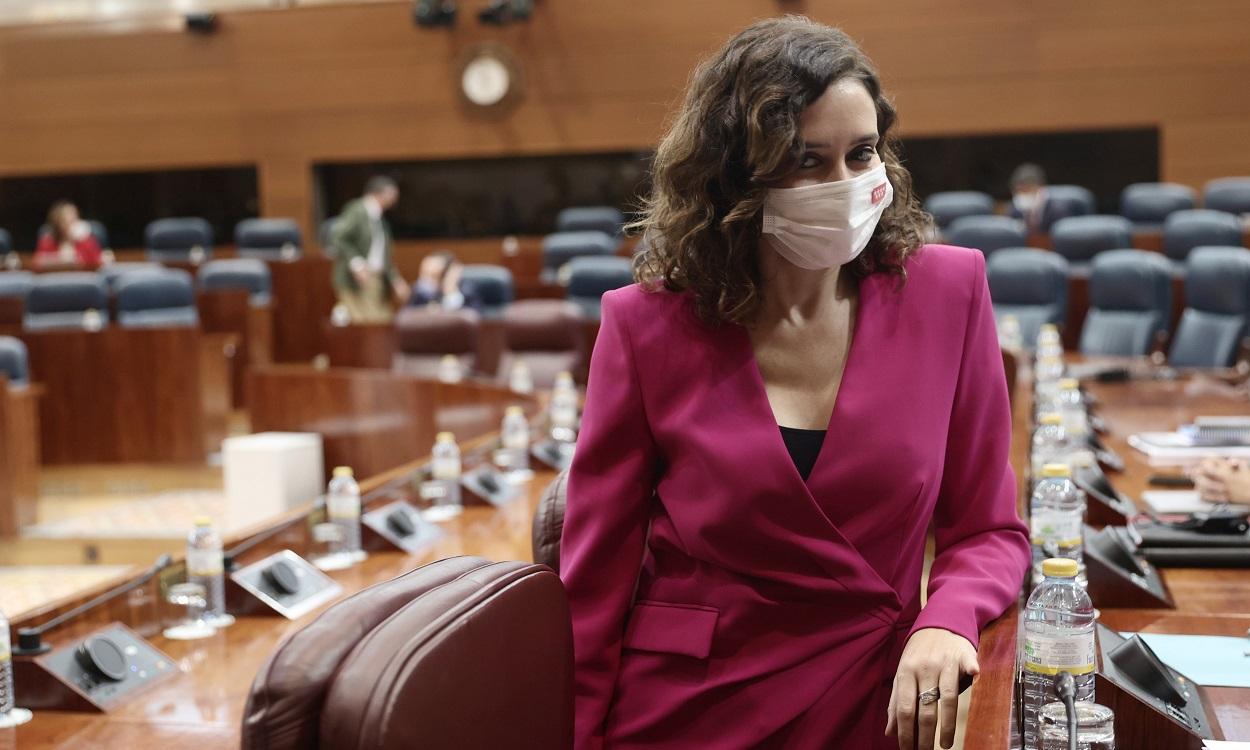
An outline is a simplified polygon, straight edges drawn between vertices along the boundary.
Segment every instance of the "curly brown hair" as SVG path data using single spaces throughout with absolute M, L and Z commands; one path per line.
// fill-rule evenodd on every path
M 878 271 L 905 277 L 904 260 L 922 246 L 929 221 L 913 194 L 910 175 L 900 162 L 893 133 L 897 113 L 883 92 L 873 63 L 843 31 L 799 16 L 788 16 L 758 22 L 738 34 L 695 70 L 681 108 L 654 155 L 652 192 L 630 230 L 642 232 L 646 250 L 637 257 L 634 274 L 644 288 L 691 292 L 698 315 L 709 322 L 749 323 L 761 305 L 762 281 L 757 251 L 761 235 L 762 209 L 768 186 L 793 171 L 801 159 L 800 114 L 834 83 L 849 76 L 864 83 L 875 104 L 879 137 L 877 148 L 894 191 L 894 200 L 881 218 L 866 249 L 848 268 L 859 278 Z

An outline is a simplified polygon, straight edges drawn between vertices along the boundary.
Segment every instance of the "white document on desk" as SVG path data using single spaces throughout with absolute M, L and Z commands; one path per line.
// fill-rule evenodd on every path
M 1141 493 L 1141 498 L 1155 514 L 1186 514 L 1208 512 L 1215 508 L 1216 504 L 1201 500 L 1198 492 L 1191 490 L 1174 491 L 1160 490 L 1148 490 Z M 1228 505 L 1228 509 L 1234 511 L 1250 511 L 1250 507 L 1237 505 Z
M 1127 439 L 1128 444 L 1145 455 L 1149 466 L 1185 466 L 1195 464 L 1208 457 L 1250 458 L 1250 446 L 1195 446 L 1188 436 L 1175 432 L 1144 432 L 1129 435 Z

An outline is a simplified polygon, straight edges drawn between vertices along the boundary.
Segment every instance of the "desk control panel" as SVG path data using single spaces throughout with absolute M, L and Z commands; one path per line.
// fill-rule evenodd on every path
M 247 592 L 258 599 L 273 611 L 289 619 L 296 619 L 324 604 L 337 598 L 343 592 L 339 585 L 306 560 L 290 550 L 283 550 L 231 573 L 231 579 Z
M 424 551 L 437 540 L 445 536 L 445 532 L 439 527 L 423 519 L 418 510 L 402 499 L 365 513 L 361 518 L 362 525 L 385 541 L 409 554 L 418 554 Z
M 1202 688 L 1157 658 L 1151 649 L 1138 637 L 1127 638 L 1100 624 L 1097 628 L 1100 666 L 1095 690 L 1099 702 L 1109 705 L 1116 713 L 1118 734 L 1122 717 L 1135 716 L 1134 727 L 1152 725 L 1155 738 L 1173 737 L 1157 747 L 1184 747 L 1186 738 L 1217 739 L 1222 738 L 1209 716 L 1206 697 Z M 1142 712 L 1143 708 L 1150 712 L 1148 720 Z
M 78 641 L 67 644 L 36 660 L 40 668 L 56 681 L 82 694 L 96 709 L 107 710 L 147 687 L 181 671 L 175 661 L 119 622 L 114 623 Z M 47 706 L 72 709 L 73 705 Z M 51 697 L 55 691 L 43 693 Z

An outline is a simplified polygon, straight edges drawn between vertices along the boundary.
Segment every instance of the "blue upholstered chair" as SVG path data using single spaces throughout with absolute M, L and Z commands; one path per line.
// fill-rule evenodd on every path
M 633 262 L 628 258 L 613 256 L 585 256 L 573 259 L 569 264 L 569 285 L 567 289 L 567 299 L 577 305 L 587 319 L 596 319 L 600 317 L 601 297 L 605 292 L 633 284 Z
M 1022 247 L 1027 245 L 1027 229 L 1022 221 L 1005 216 L 989 215 L 962 216 L 953 220 L 942 233 L 944 241 L 952 245 L 977 249 L 988 255 L 1000 249 L 1012 247 Z
M 1005 248 L 987 257 L 987 275 L 996 318 L 1000 320 L 1007 315 L 1014 316 L 1019 323 L 1022 339 L 1030 347 L 1043 323 L 1051 323 L 1062 327 L 1067 315 L 1068 263 L 1056 253 L 1030 248 Z
M 120 279 L 115 290 L 118 322 L 122 327 L 135 328 L 196 326 L 199 322 L 192 279 L 188 272 L 177 269 L 169 269 L 159 273 L 143 273 L 127 275 Z
M 1114 249 L 1099 254 L 1093 259 L 1089 285 L 1090 306 L 1081 334 L 1080 349 L 1083 354 L 1095 355 L 1138 356 L 1148 354 L 1159 335 L 1167 332 L 1171 313 L 1171 263 L 1157 253 L 1133 249 Z
M 498 318 L 515 297 L 515 288 L 511 271 L 505 267 L 489 264 L 469 264 L 464 266 L 461 278 L 461 287 L 466 290 L 470 289 L 482 303 L 481 315 L 486 318 Z
M 619 235 L 624 224 L 624 217 L 621 211 L 614 207 L 608 206 L 594 206 L 590 207 L 577 207 L 564 209 L 559 212 L 556 219 L 556 232 L 599 231 L 614 237 Z
M 1250 214 L 1250 177 L 1228 177 L 1208 181 L 1204 187 L 1203 196 L 1203 206 L 1208 209 L 1222 211 L 1238 215 Z
M 12 241 L 10 233 L 7 230 L 0 228 L 0 255 L 5 255 L 12 251 Z
M 924 202 L 924 209 L 932 216 L 939 229 L 945 229 L 951 222 L 960 217 L 988 215 L 994 214 L 994 200 L 990 195 L 977 191 L 945 191 L 931 194 Z
M 275 260 L 297 257 L 302 251 L 302 237 L 298 226 L 294 220 L 287 218 L 250 218 L 239 221 L 235 228 L 235 242 L 238 255 L 243 258 L 251 258 L 265 260 Z
M 33 283 L 34 274 L 27 271 L 0 271 L 0 297 L 17 297 L 25 299 Z
M 197 279 L 200 287 L 205 290 L 243 290 L 249 292 L 250 303 L 254 306 L 269 304 L 271 297 L 271 276 L 269 268 L 263 261 L 255 258 L 215 259 L 204 264 L 197 270 Z
M 1143 227 L 1159 227 L 1172 212 L 1194 208 L 1196 200 L 1196 192 L 1187 186 L 1173 183 L 1134 183 L 1125 187 L 1120 196 L 1120 213 L 1134 224 Z
M 27 349 L 24 343 L 19 339 L 7 336 L 0 336 L 0 375 L 6 376 L 10 383 L 17 385 L 24 385 L 29 382 L 28 357 Z
M 560 232 L 546 236 L 543 241 L 543 277 L 550 281 L 554 280 L 558 270 L 575 257 L 591 255 L 612 255 L 617 249 L 618 241 L 615 237 L 599 231 Z
M 205 220 L 197 217 L 180 217 L 155 220 L 148 224 L 145 230 L 145 237 L 148 260 L 160 262 L 184 262 L 192 260 L 196 250 L 202 253 L 202 261 L 211 258 L 214 238 L 212 226 Z
M 65 272 L 35 275 L 26 298 L 23 327 L 30 330 L 78 329 L 83 327 L 88 319 L 87 311 L 95 311 L 101 326 L 106 326 L 108 321 L 108 294 L 104 280 L 99 274 L 87 272 Z
M 1164 225 L 1163 238 L 1164 253 L 1174 261 L 1183 262 L 1193 248 L 1200 246 L 1240 246 L 1242 241 L 1242 230 L 1239 218 L 1228 213 L 1206 209 L 1192 209 L 1175 212 L 1168 217 Z
M 1188 256 L 1185 284 L 1186 306 L 1173 340 L 1169 355 L 1169 363 L 1179 367 L 1225 367 L 1234 363 L 1250 319 L 1250 250 L 1240 247 L 1198 247 Z
M 166 268 L 159 263 L 149 261 L 145 262 L 139 261 L 133 262 L 117 262 L 101 266 L 98 272 L 105 281 L 107 288 L 111 291 L 115 291 L 118 281 L 122 278 L 131 274 L 140 273 L 162 273 Z
M 1069 216 L 1056 221 L 1051 229 L 1052 249 L 1073 264 L 1087 264 L 1098 254 L 1108 250 L 1132 247 L 1132 223 L 1123 217 L 1110 215 Z
M 1047 199 L 1050 203 L 1061 205 L 1063 210 L 1062 216 L 1073 217 L 1091 215 L 1096 213 L 1096 202 L 1094 194 L 1088 189 L 1079 185 L 1058 184 L 1046 186 Z

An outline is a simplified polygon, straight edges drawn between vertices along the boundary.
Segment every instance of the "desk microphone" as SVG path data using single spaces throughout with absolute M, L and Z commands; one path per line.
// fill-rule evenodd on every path
M 1054 688 L 1056 693 L 1064 703 L 1068 726 L 1068 750 L 1078 750 L 1078 720 L 1075 707 L 1075 697 L 1076 689 L 1074 677 L 1070 672 L 1062 671 L 1055 677 Z
M 49 646 L 42 642 L 41 635 L 102 604 L 145 584 L 172 563 L 171 555 L 165 554 L 159 557 L 152 566 L 136 579 L 122 584 L 73 609 L 66 612 L 41 625 L 31 628 L 22 628 L 18 630 L 18 645 L 11 653 L 21 656 L 42 654 L 50 650 Z

